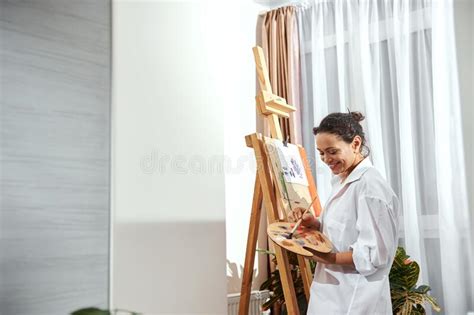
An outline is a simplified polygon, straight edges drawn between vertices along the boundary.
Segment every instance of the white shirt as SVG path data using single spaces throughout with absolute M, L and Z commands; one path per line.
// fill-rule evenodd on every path
M 342 184 L 339 176 L 334 176 L 332 180 L 332 192 L 321 217 L 321 225 L 323 233 L 332 241 L 334 247 L 333 252 L 343 252 L 352 251 L 355 268 L 351 266 L 317 264 L 311 290 L 310 300 L 307 314 L 315 315 L 336 314 L 392 314 L 392 310 L 389 283 L 389 274 L 397 246 L 398 240 L 398 226 L 399 206 L 398 199 L 386 181 L 372 165 L 367 157 L 352 171 Z

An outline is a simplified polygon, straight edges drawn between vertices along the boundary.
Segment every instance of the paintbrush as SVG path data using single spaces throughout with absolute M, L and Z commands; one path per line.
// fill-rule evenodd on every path
M 297 221 L 295 225 L 287 237 L 287 239 L 291 239 L 294 233 L 298 228 L 301 224 L 303 220 L 303 217 L 309 210 L 318 197 L 319 196 L 316 196 L 307 208 L 303 213 L 301 216 L 301 218 Z

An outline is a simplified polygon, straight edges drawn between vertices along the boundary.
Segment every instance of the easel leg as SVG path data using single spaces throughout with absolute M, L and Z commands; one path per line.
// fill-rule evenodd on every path
M 252 283 L 254 262 L 259 229 L 259 224 L 261 213 L 263 195 L 262 194 L 262 190 L 259 179 L 257 174 L 255 182 L 254 191 L 251 214 L 247 243 L 245 261 L 242 279 L 241 295 L 239 305 L 239 315 L 247 315 L 249 310 L 249 303 Z
M 310 289 L 312 281 L 312 274 L 310 266 L 309 261 L 303 257 L 298 255 L 298 262 L 302 279 L 303 281 L 304 290 L 307 301 L 309 302 L 310 293 Z
M 277 260 L 280 277 L 282 284 L 283 291 L 287 310 L 287 314 L 298 315 L 300 314 L 296 297 L 293 281 L 291 273 L 289 261 L 287 251 L 279 246 L 275 246 L 275 252 Z

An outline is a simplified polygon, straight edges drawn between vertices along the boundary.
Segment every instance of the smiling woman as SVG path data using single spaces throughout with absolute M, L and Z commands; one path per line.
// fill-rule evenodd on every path
M 333 251 L 329 253 L 312 252 L 314 260 L 318 262 L 311 289 L 311 295 L 307 314 L 331 313 L 358 314 L 392 314 L 389 283 L 389 273 L 393 261 L 398 240 L 398 225 L 399 207 L 398 198 L 382 176 L 372 165 L 368 157 L 369 151 L 365 143 L 365 136 L 360 122 L 364 117 L 359 111 L 350 113 L 334 113 L 327 116 L 322 120 L 319 126 L 313 129 L 316 139 L 317 148 L 323 162 L 329 166 L 333 174 L 331 195 L 320 218 L 320 224 L 314 224 L 315 218 L 303 220 L 303 224 L 321 230 L 333 244 Z

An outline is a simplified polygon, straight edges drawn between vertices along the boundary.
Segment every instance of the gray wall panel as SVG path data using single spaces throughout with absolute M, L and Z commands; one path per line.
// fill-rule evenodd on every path
M 110 187 L 109 180 L 110 158 L 110 21 L 111 7 L 110 0 L 44 0 L 14 1 L 0 0 L 1 107 L 0 180 L 1 187 L 0 230 L 1 235 L 0 310 L 1 315 L 44 314 L 65 314 L 80 307 L 94 305 L 104 307 L 108 304 Z

